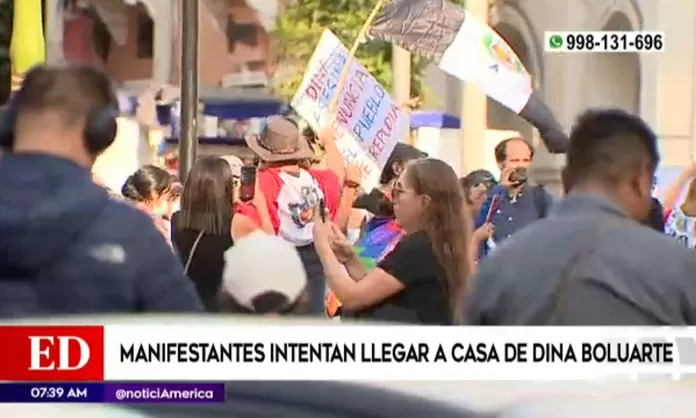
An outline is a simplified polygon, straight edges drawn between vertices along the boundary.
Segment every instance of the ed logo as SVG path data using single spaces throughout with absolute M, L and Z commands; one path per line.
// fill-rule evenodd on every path
M 76 336 L 30 336 L 31 348 L 31 360 L 29 370 L 78 370 L 84 367 L 88 363 L 90 356 L 90 347 L 84 339 Z
M 103 379 L 104 347 L 104 331 L 102 326 L 57 326 L 53 327 L 43 326 L 2 326 L 0 330 L 0 380 L 39 381 L 94 381 Z

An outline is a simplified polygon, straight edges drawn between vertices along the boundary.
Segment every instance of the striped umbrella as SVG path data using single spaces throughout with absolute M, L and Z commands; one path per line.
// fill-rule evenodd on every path
M 35 66 L 45 62 L 45 43 L 43 31 L 42 6 L 42 0 L 14 0 L 13 21 L 13 29 L 10 48 L 10 56 L 12 72 L 11 85 L 11 89 L 13 92 L 19 89 L 24 76 L 28 70 Z

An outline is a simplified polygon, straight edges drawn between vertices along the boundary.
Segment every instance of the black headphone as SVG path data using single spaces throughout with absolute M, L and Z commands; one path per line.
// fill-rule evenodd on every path
M 95 156 L 100 154 L 104 151 L 114 142 L 117 132 L 117 118 L 119 114 L 118 104 L 114 102 L 102 107 L 93 110 L 87 116 L 83 136 L 85 147 L 90 154 Z M 22 106 L 26 88 L 26 78 L 21 89 L 16 92 L 2 111 L 0 111 L 0 148 L 10 151 L 12 150 L 15 142 L 14 131 L 18 114 Z

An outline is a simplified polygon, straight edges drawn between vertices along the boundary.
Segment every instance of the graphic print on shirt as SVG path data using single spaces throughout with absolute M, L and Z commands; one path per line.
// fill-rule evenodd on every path
M 288 207 L 293 221 L 298 228 L 303 228 L 314 220 L 315 208 L 321 199 L 318 193 L 318 187 L 308 186 L 302 186 L 300 192 L 301 198 L 301 202 L 288 203 Z
M 309 172 L 303 170 L 297 175 L 280 172 L 278 174 L 282 184 L 277 196 L 279 224 L 278 229 L 278 235 L 297 246 L 309 245 L 313 240 L 313 234 L 312 230 L 315 216 L 315 208 L 324 197 L 323 193 L 317 182 Z
M 683 244 L 688 248 L 696 248 L 696 237 L 694 228 L 696 227 L 696 219 L 685 215 L 680 208 L 675 208 L 669 215 L 666 221 L 665 230 L 667 234 L 673 237 Z

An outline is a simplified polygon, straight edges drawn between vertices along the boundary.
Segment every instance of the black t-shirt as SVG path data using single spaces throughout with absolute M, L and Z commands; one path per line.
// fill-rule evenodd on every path
M 425 232 L 416 232 L 403 237 L 393 250 L 377 266 L 394 277 L 404 285 L 404 290 L 390 297 L 378 305 L 355 313 L 354 317 L 394 322 L 412 323 L 428 325 L 451 325 L 453 322 L 446 295 L 446 274 L 433 251 L 431 240 Z
M 203 234 L 196 248 L 189 268 L 188 275 L 194 283 L 198 293 L 207 311 L 214 312 L 218 311 L 217 295 L 222 282 L 222 274 L 224 267 L 223 253 L 234 244 L 231 234 L 219 235 Z M 172 219 L 172 241 L 183 265 L 187 262 L 192 248 L 200 232 L 192 229 L 183 229 L 178 227 L 179 214 L 175 213 Z

